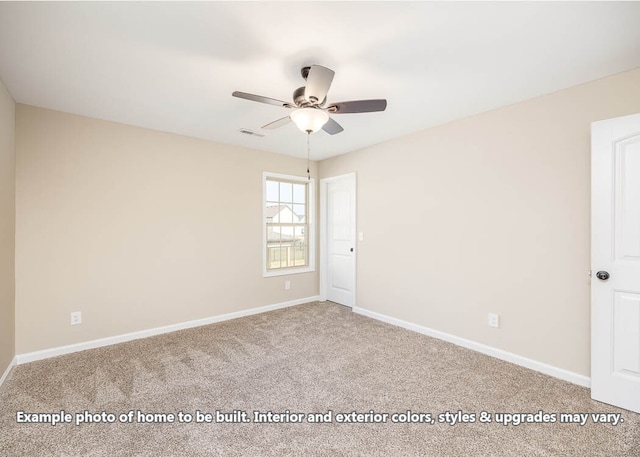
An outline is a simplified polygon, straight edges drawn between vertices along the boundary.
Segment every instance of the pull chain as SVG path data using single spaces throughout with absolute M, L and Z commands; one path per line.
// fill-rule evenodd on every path
M 307 130 L 307 168 L 308 180 L 310 181 L 310 135 L 311 131 L 309 130 Z

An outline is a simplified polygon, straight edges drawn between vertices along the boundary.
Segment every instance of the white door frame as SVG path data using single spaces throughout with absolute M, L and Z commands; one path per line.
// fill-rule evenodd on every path
M 327 178 L 320 179 L 320 234 L 319 238 L 320 244 L 320 289 L 319 291 L 320 301 L 326 301 L 328 257 L 327 244 L 327 193 L 328 183 L 343 178 L 352 177 L 356 185 L 356 190 L 355 204 L 352 210 L 354 214 L 354 231 L 357 231 L 357 182 L 356 171 L 344 174 Z M 353 274 L 354 280 L 354 303 L 353 308 L 357 303 L 357 258 L 358 250 L 356 245 L 353 266 L 354 270 Z M 356 233 L 354 233 L 354 240 L 357 240 Z

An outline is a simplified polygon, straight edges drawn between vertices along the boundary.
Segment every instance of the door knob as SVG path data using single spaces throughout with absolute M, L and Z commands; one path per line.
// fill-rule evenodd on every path
M 599 271 L 596 273 L 596 277 L 599 279 L 604 281 L 605 280 L 609 279 L 610 275 L 607 271 Z

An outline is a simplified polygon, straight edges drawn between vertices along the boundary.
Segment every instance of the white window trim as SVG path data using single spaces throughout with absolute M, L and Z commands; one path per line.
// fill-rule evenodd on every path
M 316 270 L 315 265 L 316 261 L 315 222 L 315 207 L 316 203 L 315 192 L 315 179 L 313 178 L 304 177 L 268 172 L 263 172 L 262 187 L 262 207 L 263 211 L 262 218 L 262 267 L 263 277 L 270 277 L 312 272 Z M 309 265 L 302 267 L 291 267 L 274 270 L 267 270 L 267 238 L 266 207 L 266 183 L 268 178 L 280 179 L 285 180 L 303 183 L 308 183 L 308 206 L 307 210 L 308 230 L 308 239 Z

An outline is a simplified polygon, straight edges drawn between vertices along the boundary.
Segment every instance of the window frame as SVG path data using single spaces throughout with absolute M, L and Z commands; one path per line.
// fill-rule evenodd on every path
M 262 179 L 262 270 L 263 277 L 270 277 L 312 272 L 316 271 L 315 214 L 315 179 L 311 178 L 264 171 Z M 304 266 L 294 266 L 268 270 L 267 267 L 267 215 L 266 211 L 267 205 L 267 180 L 270 178 L 276 180 L 288 181 L 307 185 L 307 203 L 306 214 L 308 230 L 308 265 Z

